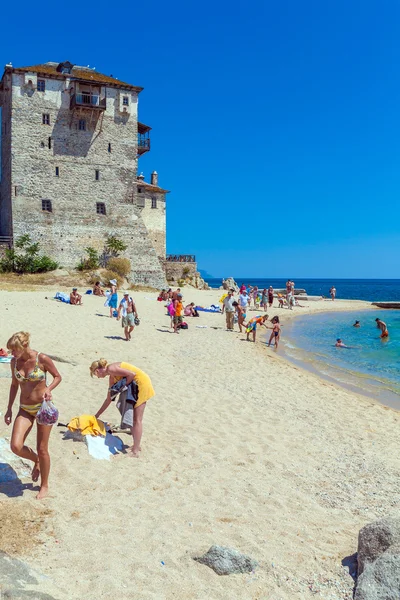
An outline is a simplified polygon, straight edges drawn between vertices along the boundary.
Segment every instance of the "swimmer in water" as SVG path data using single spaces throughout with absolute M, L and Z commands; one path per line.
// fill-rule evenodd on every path
M 361 327 L 360 322 L 361 321 L 356 320 L 354 324 L 353 323 L 353 327 L 359 328 Z
M 335 347 L 340 347 L 347 348 L 347 347 L 342 341 L 339 337 L 336 341 Z
M 380 329 L 381 333 L 380 338 L 385 338 L 389 336 L 389 334 L 386 323 L 381 320 L 378 318 L 375 319 L 375 320 L 377 324 L 377 328 Z

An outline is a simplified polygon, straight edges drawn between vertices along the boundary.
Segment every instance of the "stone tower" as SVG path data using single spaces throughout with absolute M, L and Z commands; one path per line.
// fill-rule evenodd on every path
M 149 127 L 138 121 L 138 95 L 143 89 L 85 67 L 75 66 L 68 62 L 50 63 L 18 68 L 7 64 L 0 84 L 0 103 L 2 115 L 0 206 L 0 237 L 12 240 L 25 233 L 40 244 L 41 250 L 65 267 L 75 267 L 85 254 L 85 247 L 92 246 L 102 253 L 107 235 L 114 235 L 129 246 L 125 254 L 131 261 L 133 282 L 162 288 L 165 283 L 165 191 L 157 185 L 147 184 L 136 177 L 138 157 L 150 149 Z

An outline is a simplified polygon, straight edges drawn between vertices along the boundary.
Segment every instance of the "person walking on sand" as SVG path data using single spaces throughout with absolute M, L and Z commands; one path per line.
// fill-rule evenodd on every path
M 7 347 L 11 352 L 13 358 L 10 365 L 12 378 L 9 396 L 8 407 L 4 418 L 6 425 L 10 425 L 12 421 L 12 407 L 20 387 L 20 401 L 19 410 L 15 419 L 11 439 L 10 446 L 13 453 L 22 458 L 33 462 L 32 477 L 33 482 L 41 480 L 39 493 L 35 497 L 40 500 L 48 496 L 48 481 L 50 469 L 50 458 L 48 450 L 48 444 L 52 426 L 40 424 L 36 421 L 37 431 L 37 453 L 25 444 L 26 439 L 32 428 L 43 401 L 52 399 L 52 390 L 58 386 L 62 379 L 52 360 L 47 356 L 30 348 L 30 333 L 21 331 L 13 335 L 7 342 Z M 46 380 L 47 372 L 54 378 L 49 385 Z
M 240 306 L 244 308 L 246 313 L 249 306 L 249 297 L 246 289 L 239 295 L 239 299 L 238 299 Z
M 176 298 L 173 302 L 173 306 L 175 311 L 173 318 L 174 332 L 179 334 L 178 328 L 179 329 L 183 321 L 183 311 L 182 294 L 178 293 Z
M 268 306 L 268 293 L 266 288 L 264 288 L 262 292 L 261 299 L 261 307 L 266 313 Z
M 273 324 L 272 331 L 268 344 L 270 347 L 273 340 L 275 341 L 275 348 L 277 349 L 280 338 L 281 328 L 279 318 L 280 317 L 276 316 L 271 319 L 271 323 Z
M 330 294 L 332 301 L 334 301 L 336 296 L 336 288 L 333 286 L 332 286 L 329 293 L 330 293 Z
M 135 325 L 135 319 L 138 319 L 138 316 L 135 303 L 132 298 L 129 294 L 129 292 L 124 292 L 123 297 L 121 301 L 118 309 L 118 313 L 117 320 L 120 320 L 122 312 L 122 326 L 124 330 L 126 342 L 131 340 L 131 333 L 133 332 Z
M 240 333 L 242 333 L 242 327 L 246 328 L 245 320 L 246 318 L 246 309 L 239 304 L 241 303 L 235 302 L 234 301 L 233 306 L 235 306 L 235 308 L 237 316 L 237 320 Z
M 115 279 L 111 280 L 110 279 L 111 289 L 110 295 L 108 301 L 108 305 L 110 309 L 110 318 L 114 318 L 113 317 L 114 310 L 116 310 L 118 305 L 117 284 L 117 282 Z
M 273 305 L 274 295 L 274 290 L 272 286 L 269 286 L 268 291 L 268 301 L 270 309 Z
M 257 327 L 258 325 L 263 326 L 267 328 L 266 322 L 268 318 L 268 314 L 265 315 L 257 317 L 254 317 L 249 320 L 246 326 L 247 341 L 250 341 L 249 336 L 252 331 L 253 342 L 257 341 L 256 340 L 256 333 Z
M 222 306 L 222 315 L 225 311 L 226 319 L 226 326 L 228 331 L 233 331 L 234 327 L 234 320 L 235 306 L 233 305 L 234 301 L 233 292 L 229 289 L 228 295 L 224 298 Z
M 102 379 L 109 376 L 108 391 L 106 399 L 95 415 L 97 419 L 107 408 L 111 402 L 110 388 L 118 381 L 125 377 L 127 386 L 134 380 L 138 387 L 138 399 L 134 405 L 133 428 L 132 426 L 133 445 L 129 450 L 130 456 L 138 458 L 141 450 L 141 442 L 143 427 L 142 423 L 144 411 L 148 400 L 153 397 L 155 393 L 149 376 L 143 371 L 127 362 L 108 363 L 106 359 L 102 358 L 93 362 L 90 367 L 90 373 L 91 377 L 95 376 Z
M 381 320 L 382 319 L 376 318 L 375 320 L 377 324 L 377 328 L 380 329 L 381 333 L 380 338 L 386 338 L 390 335 L 389 334 L 386 323 Z

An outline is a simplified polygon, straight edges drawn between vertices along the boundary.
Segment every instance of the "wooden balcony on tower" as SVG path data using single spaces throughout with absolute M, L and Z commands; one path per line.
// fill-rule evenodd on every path
M 146 152 L 150 151 L 150 137 L 149 133 L 152 128 L 142 123 L 138 122 L 138 138 L 137 136 L 138 143 L 138 147 L 137 152 L 139 156 Z

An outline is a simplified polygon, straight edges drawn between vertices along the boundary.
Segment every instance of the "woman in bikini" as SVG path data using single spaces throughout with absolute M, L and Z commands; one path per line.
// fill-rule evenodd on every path
M 99 378 L 109 377 L 108 392 L 107 397 L 98 411 L 95 416 L 97 418 L 104 412 L 111 402 L 110 388 L 118 381 L 122 378 L 126 378 L 126 385 L 129 385 L 134 380 L 138 386 L 138 399 L 134 406 L 134 422 L 132 430 L 133 441 L 133 445 L 130 449 L 130 455 L 137 458 L 141 449 L 140 445 L 142 434 L 142 424 L 143 416 L 147 401 L 154 396 L 155 393 L 149 376 L 144 372 L 131 364 L 124 362 L 108 364 L 107 359 L 101 359 L 93 362 L 90 367 L 90 371 L 91 377 L 95 376 Z
M 275 340 L 275 347 L 277 350 L 280 337 L 281 328 L 280 325 L 279 318 L 280 317 L 276 316 L 272 319 L 271 320 L 272 325 L 273 323 L 272 331 L 269 341 L 268 346 L 270 346 L 272 341 Z
M 15 419 L 11 439 L 11 450 L 17 455 L 34 463 L 32 474 L 32 480 L 36 482 L 40 477 L 41 481 L 40 490 L 36 497 L 41 500 L 48 495 L 48 480 L 50 468 L 50 458 L 48 450 L 48 443 L 52 426 L 37 424 L 37 454 L 24 443 L 33 426 L 35 419 L 43 400 L 51 400 L 53 389 L 58 386 L 62 379 L 52 360 L 47 356 L 30 348 L 30 334 L 26 332 L 17 332 L 7 341 L 7 347 L 11 352 L 13 359 L 11 363 L 12 380 L 10 390 L 8 407 L 5 416 L 5 424 L 10 425 L 12 418 L 12 408 L 20 386 L 20 403 L 19 410 Z M 47 371 L 53 377 L 53 381 L 47 385 L 46 378 Z

